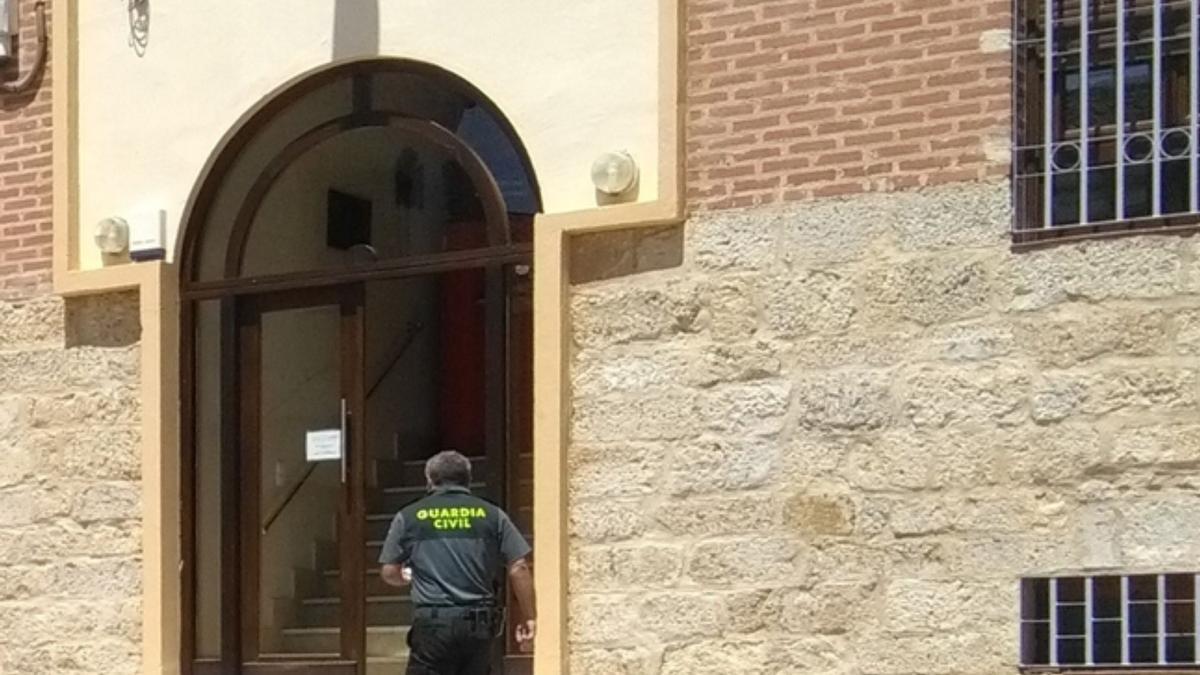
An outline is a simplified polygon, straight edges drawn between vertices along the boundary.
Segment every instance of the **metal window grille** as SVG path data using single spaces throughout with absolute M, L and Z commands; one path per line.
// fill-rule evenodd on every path
M 1027 235 L 1173 225 L 1200 221 L 1200 157 L 1198 139 L 1200 0 L 1017 0 L 1014 31 L 1014 141 L 1015 233 Z
M 1027 667 L 1076 668 L 1142 668 L 1162 666 L 1185 667 L 1200 666 L 1200 634 L 1196 592 L 1200 582 L 1200 574 L 1176 574 L 1045 578 L 1023 579 L 1021 590 L 1021 664 Z

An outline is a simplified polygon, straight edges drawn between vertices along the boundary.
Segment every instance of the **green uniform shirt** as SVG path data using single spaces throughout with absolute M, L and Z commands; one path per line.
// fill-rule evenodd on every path
M 494 603 L 496 575 L 509 564 L 530 554 L 531 548 L 504 511 L 495 505 L 472 495 L 467 488 L 451 486 L 437 489 L 434 493 L 402 509 L 393 519 L 379 559 L 380 564 L 407 564 L 412 570 L 412 598 L 415 605 L 468 605 Z

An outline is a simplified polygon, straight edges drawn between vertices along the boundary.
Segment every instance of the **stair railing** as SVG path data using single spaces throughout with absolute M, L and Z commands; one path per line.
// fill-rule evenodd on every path
M 423 331 L 424 325 L 418 321 L 410 321 L 407 326 L 407 330 L 398 340 L 394 349 L 389 357 L 388 364 L 368 389 L 365 398 L 369 400 L 391 373 L 399 362 L 415 342 L 416 337 Z M 266 534 L 314 473 L 320 463 L 310 462 L 303 475 L 293 482 L 286 492 L 283 498 L 268 514 L 262 524 L 261 530 L 262 534 Z

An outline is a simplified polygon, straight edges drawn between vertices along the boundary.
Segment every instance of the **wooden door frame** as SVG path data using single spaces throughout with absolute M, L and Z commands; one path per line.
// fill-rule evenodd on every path
M 220 659 L 196 660 L 196 376 L 196 301 L 207 298 L 222 301 L 221 403 L 222 417 L 222 485 L 238 485 L 236 443 L 239 422 L 236 417 L 237 362 L 235 297 L 408 276 L 502 263 L 531 264 L 534 246 L 527 241 L 514 243 L 504 198 L 483 159 L 455 133 L 430 120 L 413 118 L 399 110 L 374 109 L 369 93 L 374 75 L 400 73 L 426 78 L 437 88 L 455 92 L 487 109 L 516 150 L 536 200 L 536 212 L 543 210 L 540 191 L 530 157 L 511 123 L 484 93 L 445 69 L 408 59 L 381 58 L 332 64 L 300 76 L 282 86 L 243 116 L 207 161 L 185 207 L 178 249 L 181 300 L 180 355 L 181 530 L 182 576 L 180 655 L 183 675 L 191 675 L 194 666 L 205 671 L 215 663 L 225 675 L 236 675 L 241 636 L 238 626 L 238 592 L 235 569 L 238 563 L 239 538 L 222 536 L 222 590 Z M 339 269 L 314 270 L 257 277 L 237 277 L 245 244 L 256 213 L 279 174 L 318 139 L 365 126 L 393 126 L 446 148 L 468 173 L 485 212 L 489 243 L 487 248 L 389 260 Z M 258 176 L 251 191 L 239 205 L 233 228 L 213 251 L 224 250 L 223 274 L 214 279 L 201 279 L 200 260 L 210 219 L 227 176 L 243 153 L 266 128 L 293 105 L 321 88 L 342 80 L 352 83 L 352 113 L 303 131 L 284 146 Z M 238 517 L 236 499 L 222 493 L 222 533 L 230 529 L 226 516 Z
M 222 576 L 235 578 L 238 584 L 235 624 L 240 633 L 235 665 L 243 673 L 282 673 L 319 671 L 332 675 L 344 672 L 360 672 L 365 665 L 365 613 L 362 551 L 365 544 L 365 456 L 362 448 L 364 295 L 362 283 L 239 297 L 236 304 L 237 368 L 238 443 L 238 485 L 221 488 L 237 495 L 236 517 L 222 518 L 222 527 L 237 531 L 239 550 L 236 573 Z M 340 655 L 333 659 L 306 659 L 302 654 L 293 659 L 263 659 L 260 645 L 261 503 L 259 491 L 261 466 L 262 318 L 267 313 L 317 307 L 338 307 L 339 392 L 346 403 L 346 480 L 339 494 L 337 509 L 337 552 L 341 573 L 340 593 L 342 612 Z M 231 618 L 225 614 L 223 624 Z
M 225 177 L 245 150 L 280 116 L 292 106 L 320 89 L 340 80 L 352 81 L 365 77 L 394 74 L 420 77 L 485 109 L 496 122 L 504 136 L 512 143 L 535 200 L 535 211 L 543 212 L 543 199 L 536 171 L 529 153 L 515 127 L 497 104 L 480 89 L 451 71 L 430 63 L 398 57 L 373 57 L 367 59 L 331 63 L 297 76 L 279 87 L 241 117 L 209 157 L 201 171 L 201 177 L 189 196 L 184 212 L 182 235 L 179 239 L 176 259 L 180 261 L 182 288 L 198 280 L 196 259 L 205 230 L 204 226 L 213 210 Z M 365 111 L 358 105 L 360 115 Z
M 186 456 L 181 466 L 185 563 L 182 626 L 186 651 L 181 671 L 185 675 L 248 675 L 252 673 L 302 673 L 314 662 L 247 663 L 242 657 L 246 650 L 241 622 L 243 595 L 241 567 L 244 542 L 241 488 L 244 481 L 238 438 L 243 425 L 239 390 L 243 376 L 238 331 L 239 306 L 261 302 L 300 303 L 314 295 L 337 294 L 341 289 L 352 288 L 363 294 L 369 281 L 422 277 L 462 269 L 492 268 L 499 272 L 501 294 L 499 315 L 489 312 L 488 345 L 495 335 L 502 342 L 508 334 L 510 288 L 504 271 L 519 266 L 533 266 L 529 246 L 512 246 L 469 256 L 430 256 L 431 260 L 414 259 L 381 274 L 379 270 L 346 271 L 333 277 L 320 273 L 311 274 L 311 286 L 304 286 L 301 277 L 292 278 L 287 285 L 259 284 L 253 278 L 221 289 L 218 294 L 207 288 L 191 294 L 184 292 L 181 311 L 182 384 L 181 415 L 185 431 L 182 440 Z M 221 658 L 194 658 L 195 621 L 195 494 L 196 464 L 195 431 L 196 303 L 204 300 L 221 302 L 221 494 Z M 507 395 L 501 391 L 500 410 L 499 433 L 489 435 L 489 453 L 496 442 L 508 447 Z M 503 369 L 489 368 L 489 391 L 498 385 L 505 390 L 510 379 L 508 354 L 503 355 Z M 496 478 L 506 502 L 510 488 L 506 461 L 497 463 Z M 357 500 L 365 516 L 366 488 L 365 462 L 358 462 L 355 470 L 363 472 L 355 483 L 362 490 Z M 365 663 L 365 602 L 354 601 L 364 643 L 359 648 Z M 342 675 L 336 668 L 357 667 L 357 663 L 328 661 L 329 675 Z M 361 442 L 364 416 L 361 411 L 354 426 L 361 431 L 352 435 L 352 442 Z M 365 518 L 357 518 L 353 528 L 365 528 Z M 363 330 L 358 334 L 365 339 L 365 305 L 363 301 Z M 360 357 L 366 357 L 362 341 L 357 344 Z M 366 412 L 362 398 L 353 409 Z M 365 449 L 358 449 L 356 455 L 365 459 Z
M 504 426 L 506 455 L 503 469 L 505 493 L 503 505 L 510 517 L 515 516 L 520 506 L 513 494 L 520 490 L 525 461 L 522 456 L 526 450 L 532 451 L 533 427 L 532 401 L 533 397 L 532 267 L 519 271 L 515 265 L 502 268 L 504 330 L 502 335 L 505 372 L 503 385 L 505 422 Z M 532 654 L 509 651 L 517 645 L 510 634 L 514 622 L 508 621 L 499 643 L 503 662 L 501 672 L 505 675 L 527 675 L 532 672 Z M 514 386 L 522 382 L 519 378 L 525 378 L 523 385 L 527 387 L 528 401 L 524 401 L 530 408 L 526 428 L 522 429 L 513 413 L 516 407 Z M 516 337 L 523 337 L 528 354 L 515 354 L 513 348 Z M 521 310 L 520 302 L 527 303 L 527 321 L 516 320 Z M 505 588 L 505 603 L 510 606 L 516 600 L 510 589 Z M 528 438 L 516 438 L 518 431 L 527 433 Z M 532 459 L 530 459 L 529 474 L 532 479 Z M 529 447 L 522 447 L 522 441 L 529 442 Z M 522 375 L 516 372 L 528 368 Z M 518 301 L 523 292 L 525 297 Z M 535 544 L 531 537 L 530 545 Z

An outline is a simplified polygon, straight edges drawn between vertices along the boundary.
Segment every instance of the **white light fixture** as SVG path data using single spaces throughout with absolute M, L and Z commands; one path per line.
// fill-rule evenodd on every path
M 129 225 L 124 219 L 117 217 L 110 217 L 102 220 L 97 224 L 94 233 L 94 240 L 97 247 L 103 253 L 112 255 L 125 252 L 129 244 Z
M 638 168 L 636 162 L 626 151 L 607 152 L 598 157 L 592 165 L 592 180 L 597 190 L 608 195 L 620 195 L 633 188 L 638 176 Z

